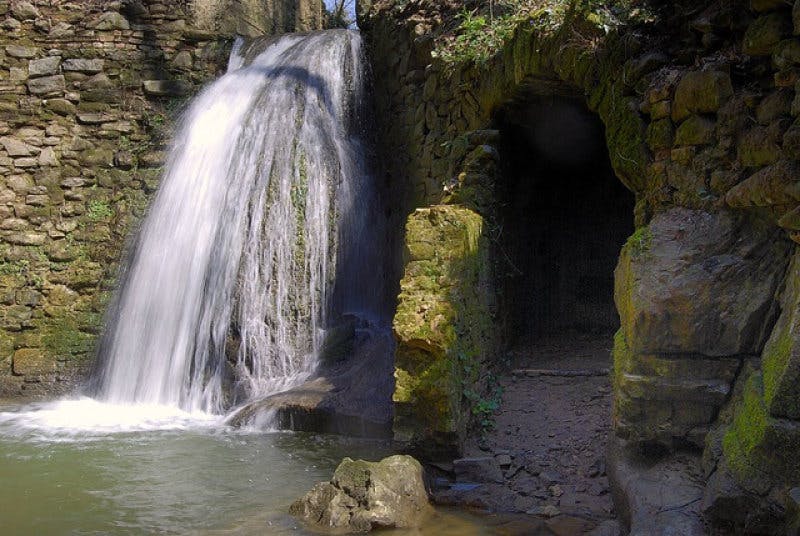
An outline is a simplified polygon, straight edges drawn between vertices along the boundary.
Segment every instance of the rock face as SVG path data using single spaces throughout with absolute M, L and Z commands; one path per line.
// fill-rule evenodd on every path
M 418 528 L 431 511 L 424 483 L 422 466 L 411 456 L 395 455 L 378 462 L 356 461 L 346 457 L 337 468 L 330 482 L 317 484 L 308 494 L 291 505 L 290 512 L 316 529 L 332 529 L 338 532 L 368 532 L 373 529 L 390 528 Z
M 392 354 L 394 344 L 390 334 L 376 330 L 366 335 L 357 335 L 353 324 L 343 323 L 326 342 L 322 363 L 312 379 L 292 389 L 247 404 L 231 417 L 227 424 L 250 427 L 275 426 L 282 429 L 341 434 L 352 436 L 385 438 L 391 436 L 393 410 L 391 401 L 393 389 L 392 375 L 393 371 Z

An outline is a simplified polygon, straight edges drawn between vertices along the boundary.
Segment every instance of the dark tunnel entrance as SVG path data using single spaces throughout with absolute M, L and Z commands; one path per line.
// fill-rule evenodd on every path
M 506 260 L 503 294 L 506 330 L 510 344 L 532 342 L 544 338 L 577 333 L 607 340 L 620 324 L 613 300 L 613 273 L 621 247 L 633 230 L 634 197 L 615 176 L 609 160 L 602 123 L 579 98 L 522 94 L 495 112 L 495 124 L 501 134 L 501 160 L 503 164 L 501 223 L 503 227 L 501 242 Z

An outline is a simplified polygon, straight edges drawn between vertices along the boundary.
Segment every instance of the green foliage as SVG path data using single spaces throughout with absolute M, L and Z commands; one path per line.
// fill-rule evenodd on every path
M 48 319 L 42 330 L 42 345 L 50 355 L 59 359 L 84 358 L 90 356 L 95 344 L 96 338 L 93 334 L 87 333 L 81 329 L 81 323 L 72 316 L 65 316 Z M 100 319 L 97 315 L 90 313 L 76 313 L 70 314 L 81 316 L 81 320 L 88 325 L 94 326 L 99 325 Z
M 653 237 L 650 227 L 644 226 L 637 229 L 633 235 L 627 240 L 627 245 L 630 249 L 632 254 L 636 256 L 646 253 L 650 248 Z
M 446 34 L 439 39 L 433 55 L 449 64 L 470 63 L 483 64 L 496 55 L 511 38 L 518 27 L 524 25 L 544 34 L 552 32 L 562 27 L 571 15 L 580 17 L 606 32 L 619 25 L 648 23 L 656 19 L 655 13 L 648 9 L 642 0 L 495 0 L 481 3 L 479 8 L 462 11 L 457 18 L 461 21 L 452 33 Z
M 87 213 L 89 220 L 93 222 L 104 221 L 110 219 L 114 214 L 108 203 L 99 200 L 89 201 Z

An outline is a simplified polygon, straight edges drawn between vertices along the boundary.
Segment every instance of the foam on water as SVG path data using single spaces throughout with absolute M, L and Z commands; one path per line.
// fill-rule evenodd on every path
M 0 435 L 11 437 L 32 438 L 51 441 L 82 441 L 106 437 L 111 434 L 158 431 L 208 430 L 220 429 L 223 425 L 223 418 L 218 415 L 198 411 L 188 412 L 175 407 L 155 404 L 119 404 L 105 403 L 87 397 L 32 404 L 0 412 Z

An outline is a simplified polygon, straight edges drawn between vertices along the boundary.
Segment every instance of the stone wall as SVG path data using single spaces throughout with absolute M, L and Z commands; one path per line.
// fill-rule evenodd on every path
M 89 363 L 125 245 L 156 189 L 173 122 L 190 97 L 204 83 L 224 71 L 237 22 L 235 12 L 197 23 L 196 13 L 202 10 L 204 2 L 51 0 L 0 1 L 0 258 L 0 396 L 51 394 L 69 388 Z M 314 29 L 323 26 L 315 1 L 287 2 L 293 18 L 273 27 L 277 31 Z M 279 2 L 270 2 L 269 9 L 277 9 Z
M 741 528 L 757 518 L 772 530 L 780 530 L 787 487 L 798 484 L 795 473 L 784 471 L 779 479 L 763 477 L 783 471 L 784 458 L 769 459 L 767 452 L 797 448 L 799 420 L 793 409 L 799 396 L 794 355 L 795 267 L 786 271 L 800 237 L 798 180 L 800 93 L 800 2 L 751 2 L 664 3 L 651 18 L 621 22 L 603 12 L 572 12 L 555 16 L 556 10 L 532 10 L 498 50 L 482 63 L 441 53 L 450 36 L 467 36 L 455 16 L 462 2 L 386 1 L 362 2 L 361 23 L 367 34 L 376 82 L 376 97 L 388 175 L 405 194 L 406 210 L 471 197 L 460 174 L 471 132 L 493 127 L 493 113 L 523 92 L 543 95 L 580 94 L 604 123 L 609 156 L 618 179 L 636 195 L 635 232 L 624 247 L 616 273 L 615 295 L 621 323 L 614 350 L 615 428 L 618 438 L 658 451 L 706 449 L 711 484 L 704 504 L 711 520 Z M 479 212 L 492 224 L 503 216 L 493 208 Z

